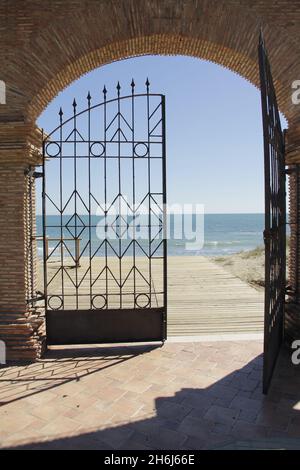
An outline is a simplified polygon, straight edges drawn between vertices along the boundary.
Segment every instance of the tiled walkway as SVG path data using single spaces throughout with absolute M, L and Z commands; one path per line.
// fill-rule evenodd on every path
M 15 447 L 41 449 L 181 449 L 267 447 L 300 447 L 300 367 L 291 367 L 288 352 L 282 352 L 270 392 L 267 398 L 261 394 L 262 345 L 260 341 L 167 343 L 164 347 L 149 346 L 111 347 L 104 349 L 50 351 L 44 360 L 28 366 L 0 368 L 0 442 L 2 448 Z

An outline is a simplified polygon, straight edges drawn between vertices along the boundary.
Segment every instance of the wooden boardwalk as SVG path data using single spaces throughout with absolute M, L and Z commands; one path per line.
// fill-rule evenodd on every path
M 168 300 L 169 304 L 168 321 L 168 336 L 178 336 L 238 333 L 261 333 L 263 329 L 263 317 L 264 295 L 228 272 L 222 267 L 204 257 L 168 257 Z
M 263 305 L 264 299 L 263 292 L 259 292 L 228 272 L 222 267 L 204 257 L 198 256 L 168 257 L 168 337 L 181 336 L 196 336 L 216 334 L 220 335 L 238 333 L 261 333 L 263 329 Z M 71 296 L 66 299 L 65 308 L 75 308 L 71 278 L 75 281 L 76 269 L 69 269 L 69 275 L 65 277 L 65 291 Z M 161 290 L 161 269 L 153 266 L 153 281 L 156 293 Z M 81 308 L 88 308 L 89 293 L 88 286 L 88 276 L 83 281 L 80 289 L 88 295 L 81 299 Z M 51 294 L 59 294 L 61 277 L 57 276 L 51 289 Z M 82 259 L 77 274 L 79 278 L 83 276 L 87 268 L 87 259 Z M 48 265 L 48 276 L 52 277 L 60 263 L 53 262 Z M 111 286 L 108 291 L 115 294 L 115 302 L 119 302 L 118 289 L 110 278 Z M 105 280 L 101 279 L 95 285 L 95 289 L 100 293 L 105 291 Z M 148 269 L 146 261 L 140 260 L 140 270 Z M 132 292 L 132 282 L 130 278 L 125 288 Z M 144 292 L 144 287 L 139 280 L 137 287 L 140 292 Z M 124 258 L 124 272 L 126 272 L 126 258 Z M 99 264 L 102 260 L 95 258 L 95 262 Z M 113 270 L 115 260 L 111 260 Z

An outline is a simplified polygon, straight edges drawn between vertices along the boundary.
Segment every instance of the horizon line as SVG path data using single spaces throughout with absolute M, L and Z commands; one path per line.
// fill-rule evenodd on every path
M 203 212 L 203 215 L 265 215 L 265 212 Z M 183 212 L 178 214 L 176 213 L 171 213 L 175 215 L 187 214 L 191 214 L 191 212 Z M 62 214 L 67 216 L 71 216 L 75 215 L 73 211 L 72 213 L 68 213 Z M 55 216 L 55 215 L 60 216 L 60 214 L 47 213 L 46 216 L 50 215 Z M 79 216 L 88 216 L 89 214 L 78 213 Z M 103 216 L 105 215 L 93 213 L 90 215 Z M 44 214 L 40 213 L 36 213 L 37 216 L 41 216 Z M 193 212 L 192 214 L 197 214 L 197 212 Z M 108 214 L 111 215 L 116 215 L 114 214 Z M 142 215 L 146 215 L 144 214 L 139 214 Z M 286 213 L 289 214 L 289 212 Z

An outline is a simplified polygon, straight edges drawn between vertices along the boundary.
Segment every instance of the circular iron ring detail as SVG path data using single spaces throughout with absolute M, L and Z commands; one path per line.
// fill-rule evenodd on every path
M 134 148 L 134 152 L 137 157 L 145 157 L 148 153 L 149 149 L 147 145 L 145 143 L 141 142 L 136 144 L 135 144 Z M 140 153 L 136 150 L 139 148 L 145 148 L 145 153 Z
M 93 308 L 97 310 L 101 310 L 105 308 L 107 304 L 107 300 L 105 296 L 100 294 L 97 294 L 93 296 L 91 301 L 92 305 Z M 96 300 L 98 299 L 96 298 L 101 298 L 102 300 L 102 305 L 98 306 L 93 302 Z
M 147 308 L 150 304 L 150 296 L 147 294 L 146 294 L 140 293 L 142 294 L 138 294 L 135 298 L 135 303 L 138 308 Z M 139 302 L 143 302 L 144 301 L 139 299 L 145 299 L 146 301 L 144 305 Z
M 63 305 L 63 301 L 62 297 L 61 297 L 57 295 L 53 295 L 48 298 L 48 307 L 52 310 L 59 310 L 61 309 Z M 53 300 L 54 299 L 58 299 L 60 303 L 57 307 L 51 305 L 51 304 Z M 55 303 L 55 300 L 54 301 Z
M 61 151 L 61 146 L 56 142 L 49 142 L 46 146 L 46 154 L 50 157 L 55 157 L 59 155 Z M 50 153 L 49 151 L 49 147 L 52 146 L 56 146 L 58 149 L 57 153 Z
M 99 157 L 103 156 L 103 155 L 105 151 L 105 147 L 103 143 L 99 142 L 94 142 L 94 143 L 90 145 L 90 153 L 95 157 Z M 100 150 L 101 150 L 102 147 L 102 151 L 95 153 L 93 152 L 93 148 L 95 145 L 99 145 L 100 147 L 99 151 Z

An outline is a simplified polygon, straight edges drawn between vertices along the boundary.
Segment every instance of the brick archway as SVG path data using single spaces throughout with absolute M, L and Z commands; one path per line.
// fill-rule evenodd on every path
M 174 56 L 187 56 L 202 59 L 220 65 L 237 74 L 248 81 L 253 85 L 259 88 L 259 79 L 257 65 L 257 57 L 252 58 L 232 49 L 224 47 L 220 48 L 218 44 L 210 42 L 204 39 L 191 38 L 186 36 L 164 35 L 155 35 L 140 38 L 136 38 L 112 44 L 107 47 L 95 50 L 77 59 L 72 65 L 72 67 L 65 67 L 40 90 L 33 98 L 26 109 L 26 116 L 35 118 L 56 95 L 71 83 L 92 70 L 113 62 L 135 57 L 149 55 Z M 281 101 L 283 112 L 287 111 L 284 101 L 284 85 L 278 80 L 277 88 Z
M 1 79 L 6 82 L 6 104 L 0 105 L 0 200 L 4 202 L 0 207 L 0 234 L 0 314 L 6 317 L 0 324 L 0 335 L 9 338 L 10 358 L 33 358 L 40 354 L 40 337 L 35 314 L 29 311 L 26 301 L 28 289 L 32 288 L 27 266 L 28 254 L 24 248 L 28 243 L 28 222 L 29 218 L 27 194 L 28 180 L 24 175 L 24 169 L 38 161 L 40 136 L 35 124 L 36 119 L 51 100 L 71 82 L 93 69 L 116 60 L 147 54 L 176 55 L 188 55 L 217 63 L 237 73 L 258 87 L 257 49 L 259 30 L 263 27 L 273 71 L 280 109 L 289 121 L 289 163 L 300 164 L 300 107 L 293 104 L 291 98 L 291 83 L 300 78 L 300 12 L 295 1 L 280 0 L 271 6 L 269 0 L 225 0 L 105 0 L 80 2 L 73 0 L 51 2 L 44 11 L 37 0 L 29 0 L 25 2 L 4 0 L 0 6 L 0 25 L 3 32 L 0 42 Z M 300 245 L 297 228 L 300 217 L 297 201 L 300 185 L 300 178 L 293 176 L 291 188 L 291 209 L 294 231 L 292 235 L 292 279 L 296 287 L 298 280 Z M 1 325 L 5 326 L 2 334 Z M 18 339 L 14 338 L 16 330 Z
M 9 21 L 3 22 L 3 30 L 7 32 L 0 41 L 0 55 L 3 79 L 7 82 L 7 106 L 1 107 L 0 114 L 22 115 L 27 121 L 34 121 L 49 102 L 70 83 L 89 71 L 104 64 L 117 60 L 144 54 L 188 55 L 215 62 L 239 74 L 254 84 L 258 85 L 257 48 L 259 29 L 263 26 L 275 77 L 278 97 L 281 109 L 289 120 L 294 120 L 299 113 L 291 103 L 291 81 L 296 79 L 299 71 L 299 47 L 293 21 L 287 24 L 286 2 L 282 0 L 275 8 L 270 8 L 269 2 L 247 1 L 241 5 L 239 1 L 231 0 L 224 2 L 217 0 L 147 0 L 113 0 L 80 2 L 69 0 L 48 5 L 47 10 L 42 11 L 35 0 L 30 0 L 19 15 L 18 2 L 14 2 L 14 7 L 10 7 Z M 299 13 L 293 13 L 294 21 Z

